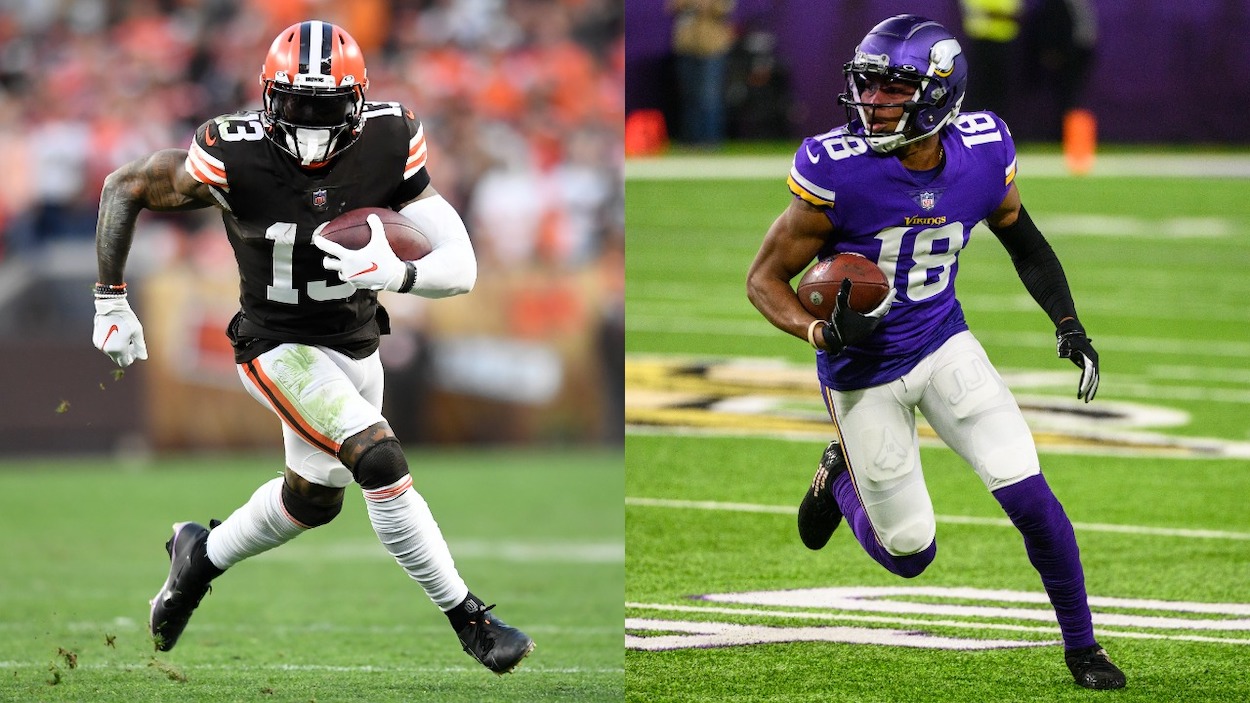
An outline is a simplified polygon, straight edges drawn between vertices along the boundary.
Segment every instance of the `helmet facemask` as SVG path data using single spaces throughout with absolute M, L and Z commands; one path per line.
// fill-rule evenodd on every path
M 305 167 L 324 162 L 353 143 L 360 127 L 363 104 L 363 92 L 358 85 L 342 89 L 322 90 L 301 88 L 270 82 L 264 92 L 264 115 L 271 129 L 274 143 L 292 155 Z
M 873 150 L 880 153 L 889 152 L 928 135 L 919 133 L 915 125 L 915 117 L 927 80 L 914 74 L 909 74 L 898 71 L 872 69 L 856 66 L 853 62 L 846 65 L 847 93 L 839 97 L 839 102 L 846 107 L 848 122 L 857 123 L 862 127 L 862 136 Z M 913 92 L 907 100 L 893 103 L 865 102 L 861 96 L 870 81 L 876 81 L 881 87 L 897 82 L 913 86 Z M 886 133 L 871 132 L 870 128 L 877 110 L 901 108 L 901 114 L 893 131 Z

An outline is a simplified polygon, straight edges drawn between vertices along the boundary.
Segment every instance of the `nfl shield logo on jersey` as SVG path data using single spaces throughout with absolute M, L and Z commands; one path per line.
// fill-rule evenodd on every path
M 324 188 L 320 188 L 313 191 L 311 197 L 312 208 L 317 211 L 323 211 L 327 209 L 328 197 L 327 190 Z
M 911 199 L 926 212 L 932 210 L 936 207 L 937 201 L 941 199 L 944 189 L 937 188 L 931 191 L 923 190 L 909 191 L 908 194 Z

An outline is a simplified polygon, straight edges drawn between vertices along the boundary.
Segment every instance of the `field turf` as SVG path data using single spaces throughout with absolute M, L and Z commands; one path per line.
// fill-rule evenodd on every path
M 1103 385 L 1092 405 L 1076 403 L 1077 369 L 1055 355 L 1051 324 L 1025 292 L 1000 244 L 982 228 L 961 255 L 957 291 L 973 330 L 1020 400 L 1038 438 L 1044 472 L 1076 527 L 1099 640 L 1129 677 L 1123 692 L 1091 692 L 1075 686 L 1063 663 L 1057 628 L 1045 602 L 1004 602 L 1005 597 L 1045 596 L 1016 533 L 969 467 L 922 428 L 922 462 L 938 520 L 938 555 L 928 570 L 914 581 L 894 577 L 866 556 L 844 524 L 820 553 L 805 550 L 795 532 L 794 513 L 828 437 L 808 345 L 773 329 L 746 300 L 743 277 L 765 231 L 787 202 L 784 154 L 776 174 L 742 173 L 709 157 L 703 166 L 714 178 L 648 176 L 626 180 L 629 250 L 627 264 L 626 618 L 626 700 L 635 701 L 911 702 L 916 701 L 1250 701 L 1250 508 L 1250 314 L 1244 302 L 1250 263 L 1250 208 L 1246 179 L 1032 176 L 1025 156 L 1018 182 L 1026 205 L 1062 260 L 1083 321 L 1102 357 Z M 804 599 L 802 590 L 834 587 L 860 593 L 852 600 Z M 927 637 L 953 639 L 955 649 L 905 645 Z M 878 593 L 878 587 L 927 590 Z
M 140 465 L 88 459 L 0 462 L 0 701 L 318 701 L 620 701 L 624 693 L 621 639 L 623 572 L 620 452 L 572 451 L 410 452 L 415 484 L 431 506 L 466 582 L 508 622 L 529 632 L 538 648 L 512 675 L 498 677 L 465 655 L 445 618 L 384 551 L 371 530 L 358 489 L 351 486 L 340 517 L 278 549 L 243 562 L 215 582 L 174 651 L 156 654 L 146 627 L 149 600 L 167 576 L 168 560 L 163 548 L 173 521 L 224 518 L 280 467 L 280 456 L 165 457 Z

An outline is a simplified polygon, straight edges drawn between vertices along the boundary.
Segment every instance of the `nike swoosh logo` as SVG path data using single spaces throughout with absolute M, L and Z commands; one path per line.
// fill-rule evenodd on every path
M 378 265 L 376 263 L 372 263 L 370 267 L 349 276 L 349 278 L 354 278 L 370 272 L 374 271 L 378 269 Z
M 810 162 L 814 164 L 818 163 L 820 159 L 820 154 L 813 154 L 809 149 L 805 147 L 806 152 Z
M 119 330 L 118 326 L 115 324 L 110 327 L 110 328 L 101 344 L 101 347 L 107 345 L 108 341 L 113 333 L 118 332 Z
M 212 136 L 209 128 L 205 128 L 205 134 L 204 141 L 207 146 L 212 146 L 216 144 L 217 138 Z

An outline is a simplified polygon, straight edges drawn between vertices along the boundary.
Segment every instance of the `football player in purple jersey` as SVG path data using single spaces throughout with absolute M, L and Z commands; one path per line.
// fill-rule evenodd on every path
M 1065 645 L 1065 661 L 1078 685 L 1096 689 L 1122 688 L 1126 679 L 1095 640 L 1080 559 L 1072 525 L 1041 472 L 1035 444 L 1017 403 L 967 325 L 954 289 L 959 252 L 968 244 L 973 227 L 984 220 L 1008 252 L 1024 286 L 1055 324 L 1058 354 L 1082 369 L 1076 397 L 1092 401 L 1099 383 L 1098 357 L 1079 319 L 1061 264 L 1023 206 L 1015 183 L 1016 155 L 1009 129 L 994 113 L 960 113 L 968 70 L 957 39 L 938 23 L 912 14 L 883 20 L 866 35 L 844 68 L 848 89 L 838 100 L 847 110 L 847 125 L 805 140 L 795 154 L 787 185 L 795 197 L 768 230 L 748 274 L 748 298 L 773 325 L 815 347 L 818 374 L 836 437 L 824 453 L 797 515 L 800 538 L 809 549 L 822 549 L 844 516 L 863 549 L 886 569 L 905 578 L 918 576 L 936 555 L 934 510 L 922 476 L 916 426 L 918 408 L 942 440 L 969 463 L 1023 536 L 1027 553 L 1054 607 Z M 831 320 L 816 319 L 804 309 L 789 282 L 813 260 L 853 251 L 875 260 L 894 290 L 877 309 L 862 314 L 847 307 L 849 282 L 844 282 Z
M 164 149 L 122 167 L 105 179 L 96 234 L 99 273 L 93 343 L 122 367 L 148 357 L 141 325 L 129 306 L 123 275 L 139 210 L 168 211 L 218 207 L 240 271 L 240 311 L 228 326 L 240 378 L 250 394 L 282 420 L 286 462 L 285 474 L 265 483 L 223 522 L 178 522 L 166 546 L 171 561 L 169 577 L 151 602 L 150 627 L 158 651 L 172 649 L 213 580 L 230 567 L 331 521 L 341 510 L 346 484 L 360 484 L 373 530 L 404 570 L 447 616 L 465 651 L 495 673 L 509 673 L 535 646 L 529 636 L 499 620 L 462 580 L 432 512 L 414 487 L 404 453 L 382 413 L 383 374 L 378 352 L 379 335 L 389 332 L 388 319 L 376 296 L 380 289 L 435 298 L 467 293 L 476 281 L 476 258 L 461 217 L 430 184 L 424 128 L 411 110 L 395 102 L 367 102 L 368 77 L 359 46 L 342 28 L 324 21 L 306 21 L 288 27 L 273 42 L 260 73 L 264 108 L 217 117 L 200 126 L 188 149 Z M 318 228 L 344 212 L 364 207 L 388 207 L 408 218 L 431 242 L 433 250 L 419 261 L 401 261 L 390 248 L 378 217 L 370 216 L 371 242 L 353 251 L 318 236 Z

